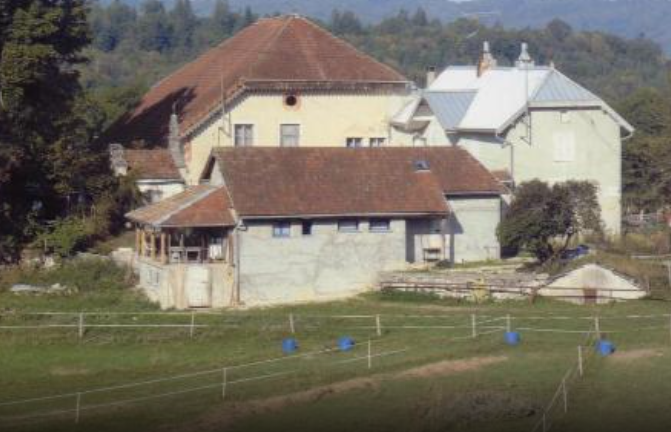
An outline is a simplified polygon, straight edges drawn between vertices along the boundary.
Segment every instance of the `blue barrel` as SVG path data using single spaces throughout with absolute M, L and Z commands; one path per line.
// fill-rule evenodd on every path
M 519 332 L 510 331 L 505 333 L 505 342 L 509 345 L 514 346 L 518 345 L 521 341 L 521 336 Z
M 614 344 L 610 341 L 606 340 L 601 340 L 597 342 L 597 347 L 596 347 L 599 354 L 604 357 L 608 356 L 614 353 L 615 352 L 615 348 Z
M 355 342 L 351 337 L 345 336 L 338 339 L 338 347 L 340 351 L 347 351 L 351 350 L 354 346 Z
M 296 340 L 292 338 L 287 338 L 282 341 L 282 351 L 286 354 L 290 354 L 294 352 L 298 349 L 298 344 Z

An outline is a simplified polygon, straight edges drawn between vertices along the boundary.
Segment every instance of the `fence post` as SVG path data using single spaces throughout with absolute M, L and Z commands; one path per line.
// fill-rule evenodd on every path
M 671 337 L 671 315 L 669 315 L 669 325 L 670 339 Z
M 367 354 L 368 365 L 368 369 L 371 369 L 372 367 L 372 352 L 371 341 L 369 338 L 367 348 L 368 356 Z
M 583 361 L 582 346 L 579 345 L 578 348 L 578 369 L 580 377 L 582 377 L 584 372 L 583 365 Z
M 542 422 L 542 430 L 543 432 L 547 432 L 547 416 L 545 412 L 543 413 Z
M 379 314 L 377 314 L 376 317 L 376 332 L 378 337 L 381 337 L 382 335 L 381 319 Z
M 288 318 L 289 320 L 289 325 L 290 331 L 292 335 L 295 334 L 295 326 L 294 317 L 293 313 L 290 313 Z
M 191 317 L 190 332 L 190 338 L 192 338 L 194 337 L 195 329 L 195 311 L 192 311 Z
M 76 395 L 76 402 L 75 419 L 75 423 L 78 424 L 80 420 L 80 414 L 81 398 L 81 394 L 79 391 Z
M 227 385 L 227 369 L 225 366 L 222 370 L 222 400 L 225 399 L 226 395 Z
M 84 335 L 84 313 L 82 312 L 80 312 L 79 316 L 78 331 L 79 339 L 82 339 Z
M 568 413 L 568 398 L 566 382 L 565 376 L 562 380 L 562 388 L 564 407 L 564 413 Z
M 511 321 L 511 316 L 508 314 L 506 318 L 506 329 L 509 334 L 512 330 Z
M 472 336 L 472 338 L 477 338 L 477 329 L 476 314 L 472 314 L 471 317 Z
M 598 341 L 599 340 L 601 339 L 600 321 L 598 316 L 594 318 L 595 333 Z

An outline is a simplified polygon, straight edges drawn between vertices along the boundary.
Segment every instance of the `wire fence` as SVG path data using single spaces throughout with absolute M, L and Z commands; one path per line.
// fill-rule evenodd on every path
M 11 426 L 57 418 L 78 422 L 85 413 L 112 407 L 128 406 L 190 393 L 219 393 L 222 399 L 228 398 L 231 391 L 244 392 L 249 396 L 264 393 L 262 383 L 288 376 L 313 375 L 344 378 L 354 373 L 369 373 L 380 361 L 405 356 L 399 366 L 419 359 L 411 353 L 421 352 L 425 361 L 431 349 L 436 359 L 444 356 L 443 345 L 435 342 L 481 341 L 486 336 L 502 332 L 537 333 L 585 337 L 578 349 L 576 360 L 563 376 L 554 394 L 533 430 L 547 432 L 558 417 L 568 411 L 568 399 L 572 385 L 581 377 L 594 356 L 594 343 L 605 335 L 665 329 L 671 342 L 671 314 L 578 316 L 540 316 L 477 314 L 453 314 L 413 315 L 395 314 L 329 315 L 302 315 L 289 313 L 280 325 L 284 334 L 297 335 L 337 323 L 343 328 L 330 328 L 334 332 L 357 329 L 362 331 L 361 342 L 348 351 L 336 346 L 295 354 L 238 363 L 230 362 L 219 367 L 162 377 L 93 388 L 81 389 L 61 394 L 39 396 L 0 402 L 0 426 Z M 6 324 L 7 313 L 0 316 L 5 323 L 0 328 L 5 331 L 17 331 L 52 328 L 77 331 L 80 339 L 88 328 L 113 328 L 116 324 L 88 324 L 88 318 L 95 323 L 101 313 L 55 313 L 24 314 L 29 317 L 77 319 L 76 323 L 21 325 Z M 190 336 L 201 329 L 214 328 L 221 324 L 223 314 L 207 313 L 115 313 L 103 313 L 103 317 L 135 317 L 154 315 L 187 318 L 185 323 L 168 325 L 188 329 Z M 124 324 L 122 328 L 144 328 L 145 324 Z M 199 324 L 197 320 L 206 317 L 220 321 Z M 413 331 L 422 331 L 422 338 L 407 338 Z M 11 319 L 28 319 L 12 314 Z

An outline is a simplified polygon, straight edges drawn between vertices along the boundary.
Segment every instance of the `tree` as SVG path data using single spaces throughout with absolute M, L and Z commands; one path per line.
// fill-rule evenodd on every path
M 586 230 L 600 231 L 601 227 L 600 209 L 597 199 L 597 188 L 591 182 L 571 181 L 550 186 L 538 180 L 534 180 L 519 185 L 506 215 L 496 231 L 502 247 L 510 252 L 516 252 L 522 249 L 527 249 L 542 263 L 555 258 L 567 248 L 573 238 Z
M 198 23 L 198 19 L 194 14 L 190 0 L 177 0 L 169 15 L 173 37 L 173 46 L 181 49 L 190 50 L 193 45 L 193 36 Z
M 163 52 L 169 50 L 173 45 L 173 29 L 169 21 L 164 5 L 158 0 L 147 0 L 142 6 L 142 14 L 138 21 L 137 30 L 138 39 L 140 47 L 145 50 Z

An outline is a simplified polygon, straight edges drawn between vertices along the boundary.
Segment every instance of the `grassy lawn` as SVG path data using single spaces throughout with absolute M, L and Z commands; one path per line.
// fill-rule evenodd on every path
M 599 316 L 602 329 L 617 345 L 618 353 L 609 359 L 594 358 L 584 379 L 571 389 L 571 411 L 553 425 L 558 430 L 638 430 L 647 422 L 671 424 L 665 403 L 671 395 L 666 376 L 671 376 L 669 318 L 623 318 L 627 316 L 668 314 L 671 309 L 667 302 L 649 301 L 603 306 L 582 307 L 548 301 L 471 304 L 413 295 L 371 294 L 343 302 L 196 315 L 197 326 L 192 338 L 188 328 L 89 328 L 79 340 L 77 328 L 42 330 L 0 330 L 0 402 L 88 390 L 203 371 L 210 373 L 142 386 L 82 395 L 80 424 L 74 425 L 75 396 L 0 408 L 0 418 L 62 410 L 66 412 L 37 422 L 0 422 L 0 430 L 35 431 L 191 431 L 361 430 L 418 431 L 530 431 L 568 368 L 576 359 L 577 346 L 584 338 L 583 334 L 522 331 L 523 343 L 516 348 L 505 345 L 501 331 L 471 339 L 471 314 L 476 314 L 480 334 L 505 324 L 505 316 L 511 314 L 513 328 L 559 328 L 569 331 L 583 331 L 593 325 L 592 316 Z M 22 297 L 0 292 L 2 308 L 15 312 L 0 319 L 0 325 L 63 323 L 77 323 L 77 316 L 16 316 L 16 312 L 55 311 L 82 311 L 133 312 L 128 315 L 86 316 L 87 324 L 191 323 L 191 314 L 145 315 L 154 308 L 126 290 L 111 288 L 104 290 L 82 290 L 73 297 Z M 234 367 L 263 359 L 283 358 L 280 341 L 290 335 L 288 315 L 294 315 L 300 355 L 271 363 Z M 353 351 L 303 355 L 335 347 L 338 336 L 351 335 L 358 343 Z M 174 396 L 94 409 L 95 405 L 146 398 L 174 391 Z M 228 367 L 226 398 L 222 402 L 223 367 Z M 374 315 L 381 315 L 383 334 L 377 337 Z M 366 355 L 369 338 L 374 356 L 369 370 Z

